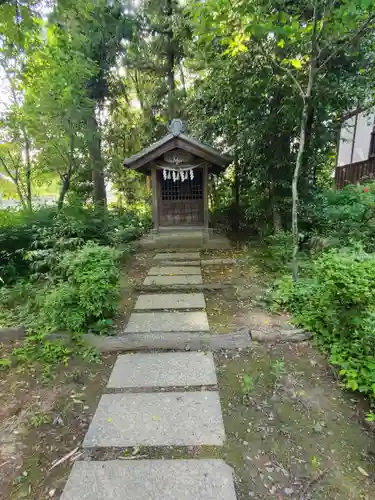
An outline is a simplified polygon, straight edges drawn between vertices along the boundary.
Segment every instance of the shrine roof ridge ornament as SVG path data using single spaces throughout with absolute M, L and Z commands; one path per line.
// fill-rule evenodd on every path
M 171 133 L 175 136 L 179 136 L 181 133 L 185 132 L 186 127 L 185 126 L 181 119 L 173 119 L 167 127 L 170 133 Z
M 151 170 L 151 166 L 155 164 L 155 161 L 166 153 L 174 149 L 180 149 L 206 161 L 210 166 L 210 170 L 217 173 L 225 169 L 234 160 L 231 156 L 221 153 L 216 149 L 201 142 L 185 134 L 185 126 L 182 120 L 177 118 L 172 120 L 168 126 L 169 133 L 159 140 L 142 150 L 138 153 L 124 160 L 124 165 L 128 167 L 144 173 L 149 174 Z

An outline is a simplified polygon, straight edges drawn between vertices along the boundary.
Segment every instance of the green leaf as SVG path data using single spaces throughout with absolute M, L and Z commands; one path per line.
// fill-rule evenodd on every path
M 277 44 L 278 47 L 284 48 L 285 44 L 285 42 L 282 38 Z
M 297 69 L 301 69 L 302 67 L 302 65 L 301 60 L 297 59 L 294 59 L 290 60 L 290 61 L 293 67 Z

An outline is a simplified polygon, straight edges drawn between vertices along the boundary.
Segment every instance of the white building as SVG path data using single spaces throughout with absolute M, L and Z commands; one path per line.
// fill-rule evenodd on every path
M 365 161 L 375 156 L 375 108 L 371 108 L 361 112 L 356 111 L 349 113 L 341 128 L 340 137 L 338 148 L 337 166 L 349 165 L 353 163 Z

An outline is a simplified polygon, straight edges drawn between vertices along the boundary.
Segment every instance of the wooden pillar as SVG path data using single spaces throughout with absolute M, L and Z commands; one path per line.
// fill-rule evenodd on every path
M 206 163 L 203 167 L 203 195 L 204 209 L 203 207 L 204 213 L 204 228 L 207 232 L 208 233 L 209 220 L 208 199 L 208 166 Z
M 159 193 L 157 178 L 157 173 L 156 166 L 152 166 L 151 169 L 151 176 L 152 198 L 152 210 L 154 230 L 158 231 L 159 227 L 159 201 L 158 197 Z

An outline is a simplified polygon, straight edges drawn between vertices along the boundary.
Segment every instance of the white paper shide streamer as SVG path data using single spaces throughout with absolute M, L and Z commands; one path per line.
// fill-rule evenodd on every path
M 192 180 L 194 179 L 194 169 L 190 167 L 185 169 L 181 168 L 177 169 L 169 168 L 163 168 L 163 180 L 172 179 L 174 183 L 175 182 L 179 181 L 183 182 L 189 178 Z

